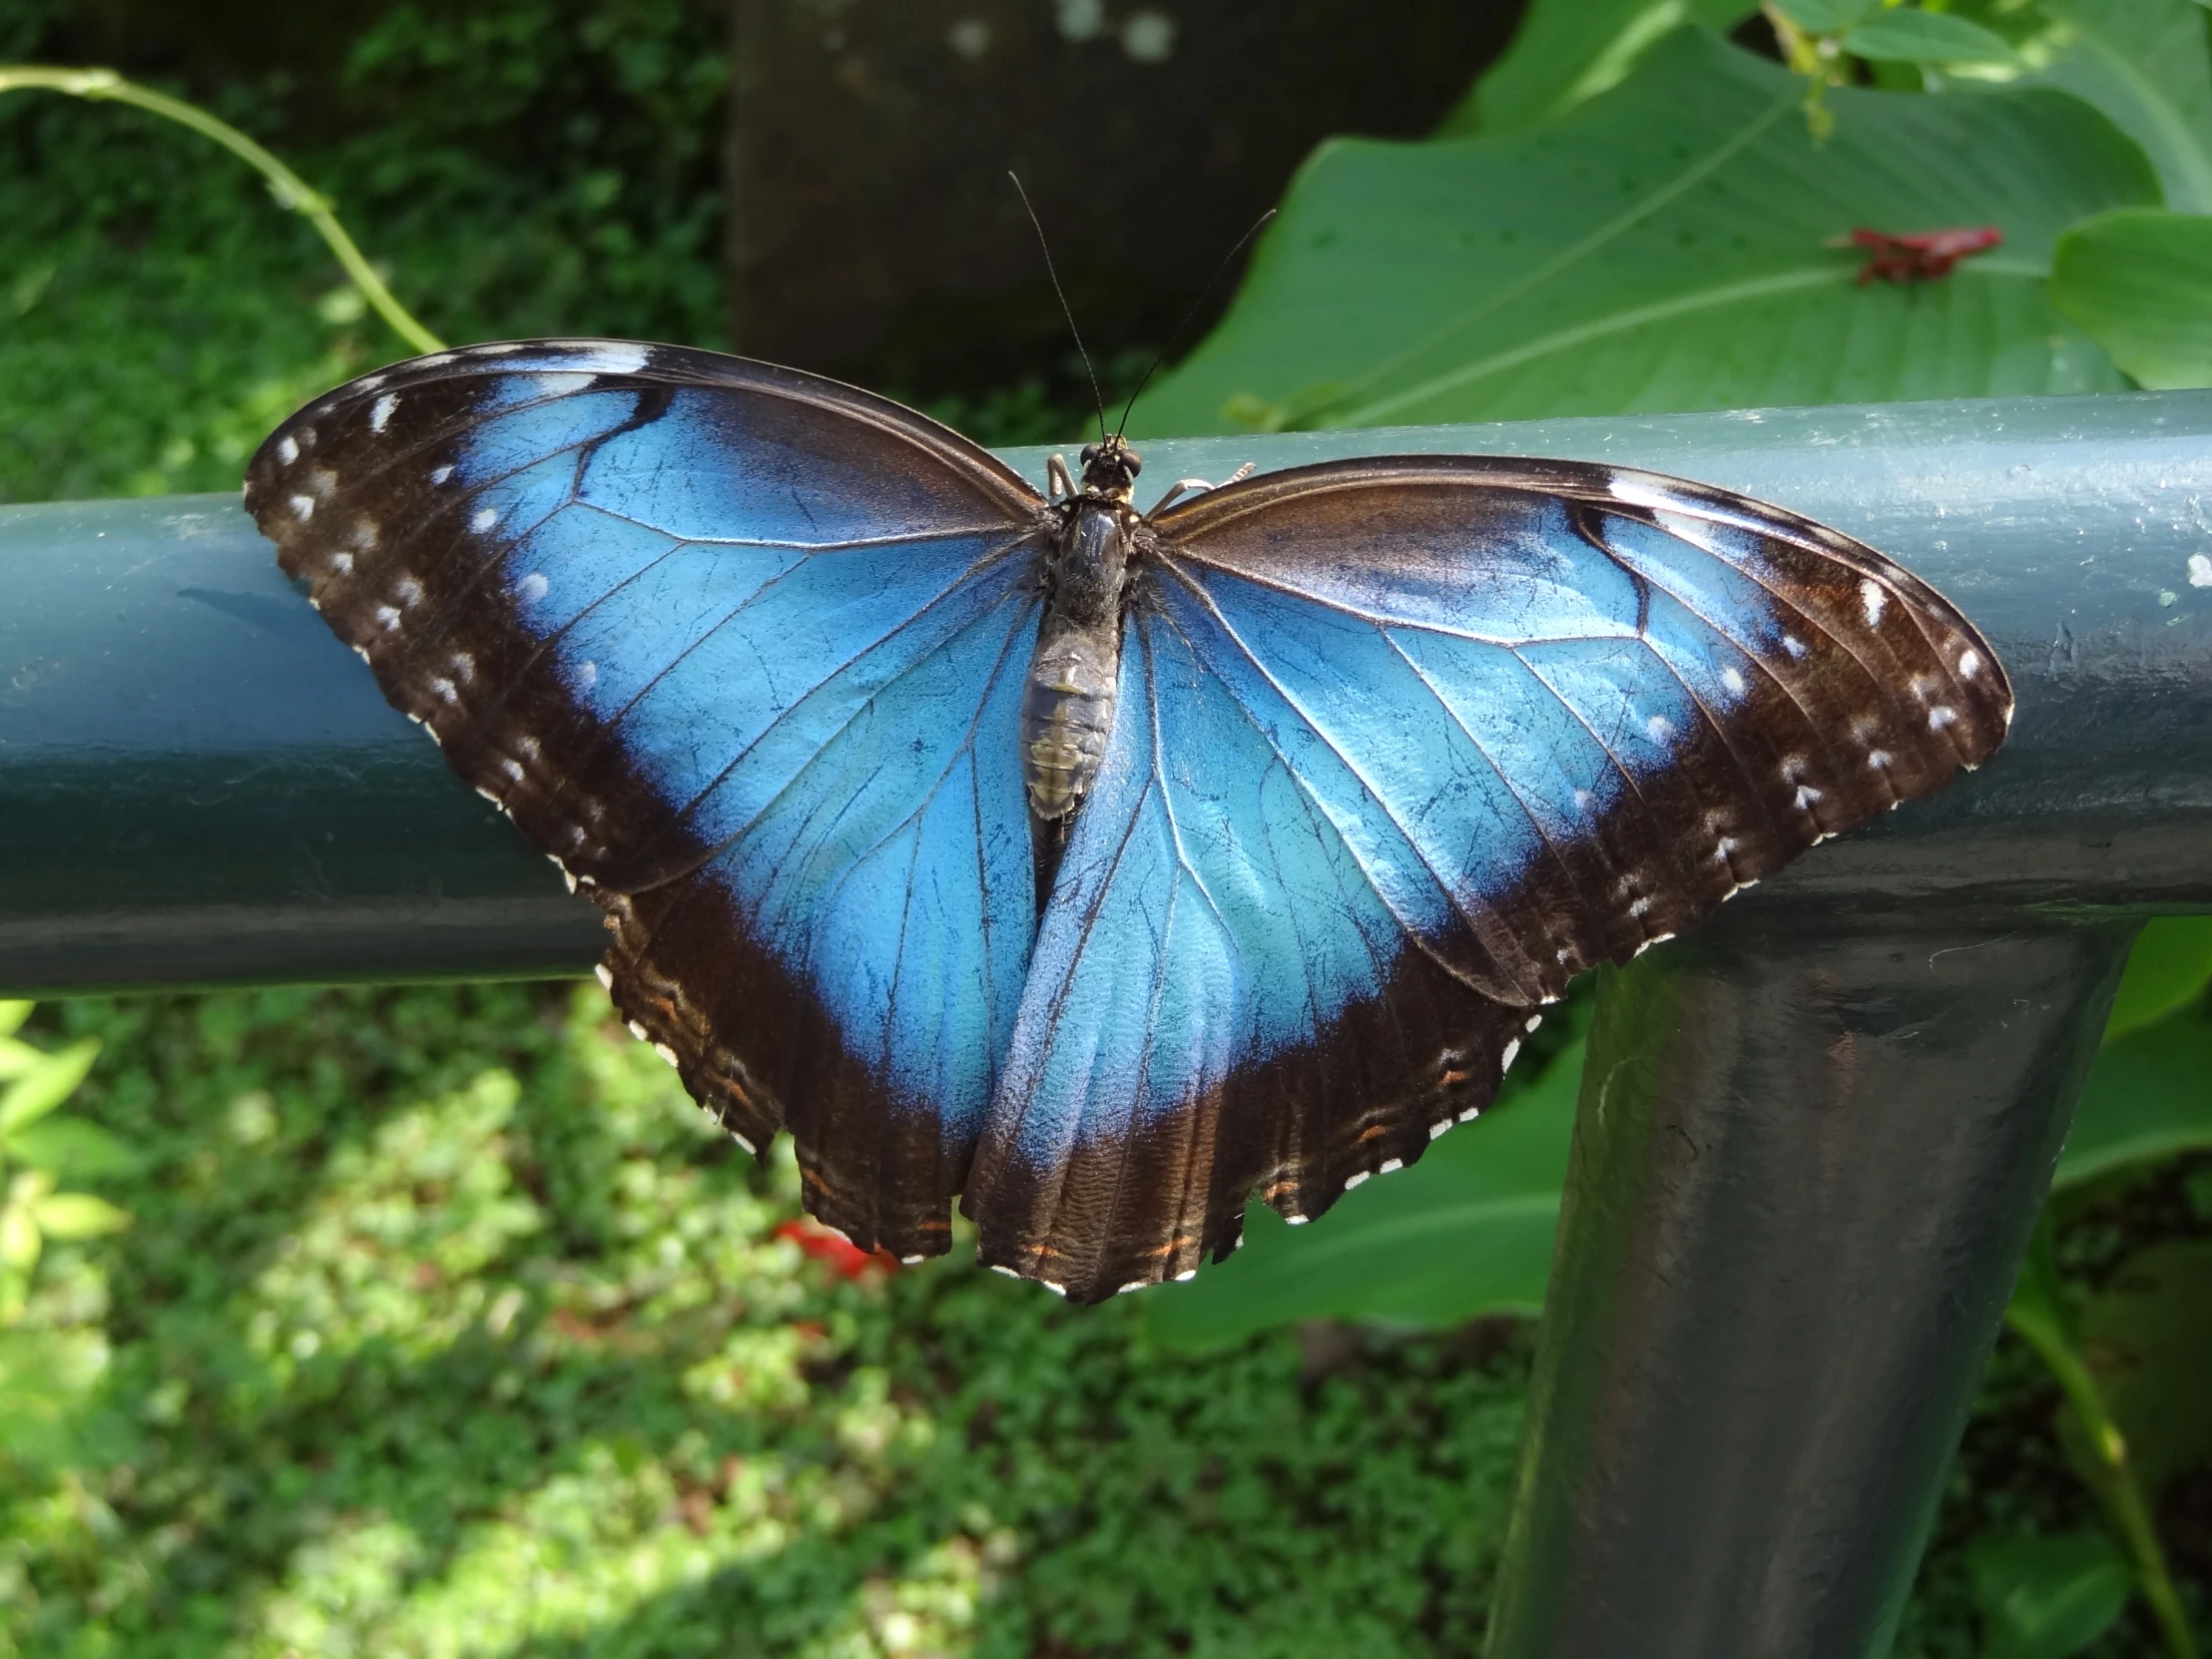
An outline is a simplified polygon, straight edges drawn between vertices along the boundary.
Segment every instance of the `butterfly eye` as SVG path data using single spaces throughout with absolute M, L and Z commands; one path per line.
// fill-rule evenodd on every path
M 1142 467 L 1141 459 L 1135 451 L 1126 448 L 1121 451 L 1120 460 L 1128 475 L 1132 480 L 1141 473 Z
M 1080 452 L 1080 461 L 1086 469 L 1096 460 L 1100 453 L 1100 446 L 1096 444 L 1086 444 Z

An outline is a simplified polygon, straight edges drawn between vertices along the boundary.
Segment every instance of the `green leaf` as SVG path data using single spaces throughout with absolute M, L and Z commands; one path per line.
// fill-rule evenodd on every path
M 2104 1533 L 2084 1530 L 2062 1534 L 1989 1538 L 1976 1543 L 1969 1552 L 1971 1577 L 1984 1620 L 1984 1659 L 2065 1659 L 2095 1641 L 2118 1617 L 2132 1592 L 2132 1575 L 2123 1554 Z
M 2061 49 L 2035 79 L 2089 101 L 2143 148 L 2160 175 L 2166 207 L 2186 212 L 2212 212 L 2212 51 L 2203 10 L 2194 0 L 2044 0 L 2044 8 L 2060 21 L 2047 39 Z
M 2052 1181 L 2053 1193 L 2073 1188 L 2124 1168 L 2190 1150 L 2212 1148 L 2212 1020 L 2183 1013 L 2106 1043 L 2096 1057 Z
M 1742 0 L 1534 0 L 1508 48 L 1440 125 L 1439 133 L 1500 133 L 1536 127 L 1561 115 L 1623 80 L 1657 42 L 1682 25 L 1701 23 L 1726 31 L 1759 8 Z
M 121 1140 L 101 1127 L 74 1117 L 50 1116 L 15 1133 L 5 1145 L 10 1160 L 78 1181 L 129 1177 L 144 1167 L 141 1158 Z
M 43 1462 L 62 1461 L 71 1446 L 70 1419 L 74 1408 L 108 1365 L 108 1348 L 97 1332 L 0 1332 L 0 1450 Z
M 98 1055 L 99 1041 L 88 1038 L 66 1049 L 45 1056 L 0 1093 L 0 1153 L 18 1131 L 59 1106 L 81 1084 Z
M 1317 1318 L 1379 1318 L 1408 1326 L 1434 1327 L 1492 1314 L 1535 1315 L 1543 1302 L 1581 1070 L 1580 1043 L 1560 1053 L 1535 1084 L 1509 1095 L 1478 1121 L 1443 1135 L 1416 1165 L 1350 1192 L 1319 1223 L 1295 1230 L 1261 1204 L 1250 1207 L 1245 1249 L 1189 1284 L 1164 1287 L 1145 1298 L 1151 1332 L 1167 1346 L 1193 1352 L 1222 1347 L 1274 1326 Z
M 2086 105 L 2043 88 L 1935 97 L 1834 88 L 1835 136 L 1816 149 L 1804 127 L 1799 78 L 1698 31 L 1677 32 L 1624 84 L 1539 132 L 1404 145 L 1346 140 L 1323 147 L 1294 184 L 1226 320 L 1136 411 L 1151 434 L 1228 430 L 1223 406 L 1243 394 L 1261 424 L 1370 425 L 2121 388 L 2104 354 L 2051 308 L 2043 283 L 2050 247 L 2066 224 L 2103 208 L 2156 201 L 2156 182 L 2140 151 Z M 2006 243 L 1936 282 L 1858 285 L 1859 255 L 1824 245 L 1858 226 L 1903 231 L 1995 223 Z
M 2150 1246 L 2132 1255 L 2105 1288 L 2081 1307 L 2078 1323 L 2082 1350 L 2112 1418 L 2124 1436 L 2135 1475 L 2152 1500 L 2167 1481 L 2212 1459 L 2212 1240 L 2197 1239 Z
M 2058 242 L 2050 284 L 2051 297 L 2057 308 L 2097 339 L 2116 362 L 2146 388 L 2169 389 L 2212 385 L 2212 217 L 2137 210 L 2100 215 L 2070 229 Z
M 1879 8 L 1881 0 L 1779 0 L 1778 9 L 1802 30 L 1815 35 L 1838 34 L 1853 27 Z
M 1898 7 L 1884 12 L 1844 33 L 1840 43 L 1846 52 L 1867 59 L 1919 63 L 2010 63 L 2015 55 L 2002 37 L 1963 18 Z
M 129 1213 L 89 1193 L 53 1193 L 32 1207 L 36 1223 L 45 1236 L 52 1239 L 71 1241 L 112 1234 L 127 1229 L 133 1221 Z
M 2212 980 L 2212 916 L 2156 917 L 2146 924 L 2132 949 L 2107 1022 L 2103 1040 L 2110 1041 L 2157 1021 L 2201 997 Z
M 27 1018 L 35 1005 L 30 1001 L 0 999 L 0 1038 L 11 1037 Z

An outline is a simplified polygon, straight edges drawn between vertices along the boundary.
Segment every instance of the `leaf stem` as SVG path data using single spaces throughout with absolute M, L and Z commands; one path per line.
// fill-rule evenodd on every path
M 2093 1376 L 2073 1336 L 2058 1295 L 2048 1255 L 2048 1237 L 2041 1231 L 2006 1315 L 2006 1323 L 2038 1354 L 2059 1385 L 2084 1429 L 2099 1476 L 2092 1483 L 2130 1554 L 2138 1587 L 2157 1619 L 2172 1659 L 2199 1659 L 2199 1651 L 2178 1596 L 2142 1490 L 2134 1474 L 2124 1438 L 2105 1405 Z
M 122 103 L 156 114 L 209 138 L 251 165 L 264 177 L 279 205 L 302 215 L 324 240 L 356 288 L 390 327 L 418 352 L 442 351 L 444 343 L 399 303 L 335 217 L 330 201 L 316 192 L 275 156 L 244 133 L 191 104 L 138 85 L 107 69 L 73 69 L 34 65 L 0 65 L 0 94 L 25 89 L 52 90 L 80 98 Z

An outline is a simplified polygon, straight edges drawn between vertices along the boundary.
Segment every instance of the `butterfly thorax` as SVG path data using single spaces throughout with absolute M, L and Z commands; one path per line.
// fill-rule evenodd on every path
M 1123 599 L 1137 518 L 1128 498 L 1141 461 L 1118 437 L 1085 449 L 1082 487 L 1057 504 L 1061 518 L 1045 563 L 1046 608 L 1025 688 L 1022 722 L 1023 771 L 1032 814 L 1049 826 L 1073 814 L 1097 774 L 1113 722 L 1118 681 Z

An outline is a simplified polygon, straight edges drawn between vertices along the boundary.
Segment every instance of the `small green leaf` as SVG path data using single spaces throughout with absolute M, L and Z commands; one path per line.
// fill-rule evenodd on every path
M 143 1161 L 129 1146 L 108 1131 L 76 1117 L 50 1116 L 12 1135 L 6 1143 L 6 1155 L 13 1161 L 78 1181 L 126 1177 L 142 1169 Z
M 2169 1479 L 2212 1460 L 2212 1240 L 2198 1239 L 2151 1245 L 2131 1256 L 2106 1286 L 2082 1306 L 2078 1322 L 2082 1350 L 2112 1418 L 2124 1436 L 2134 1474 L 2152 1500 Z
M 34 1007 L 33 1002 L 18 1000 L 0 1000 L 0 1038 L 10 1037 L 20 1028 Z
M 2010 63 L 2015 55 L 2002 37 L 1965 19 L 1944 14 L 1901 8 L 1886 11 L 1850 29 L 1840 40 L 1844 51 L 1866 59 L 1922 63 Z
M 2130 209 L 2095 216 L 2068 229 L 2056 243 L 2049 288 L 2054 305 L 2104 346 L 2116 363 L 2148 389 L 2212 386 L 2212 217 Z
M 131 1214 L 104 1200 L 88 1193 L 54 1193 L 32 1206 L 35 1222 L 46 1237 L 59 1240 L 76 1240 L 107 1235 L 127 1229 L 132 1221 Z
M 11 1202 L 0 1208 L 0 1266 L 20 1275 L 27 1274 L 36 1265 L 42 1249 L 42 1237 L 31 1203 Z
M 99 1040 L 89 1038 L 43 1058 L 41 1062 L 22 1074 L 0 1095 L 0 1149 L 19 1130 L 58 1107 L 81 1084 L 99 1053 Z
M 2066 1659 L 2096 1640 L 2119 1617 L 2132 1590 L 2132 1576 L 2124 1556 L 2103 1532 L 2084 1530 L 2060 1534 L 1986 1539 L 1972 1547 L 1969 1559 L 1975 1594 L 1984 1618 L 1984 1659 Z
M 1778 9 L 1803 31 L 1816 35 L 1838 34 L 1850 29 L 1879 9 L 1880 0 L 1778 0 Z
M 2212 916 L 2156 917 L 2145 926 L 2131 952 L 2105 1029 L 2105 1041 L 2111 1041 L 2163 1018 L 2204 995 L 2208 983 L 2212 983 Z
M 1685 24 L 1704 24 L 1724 33 L 1759 9 L 1745 0 L 1534 0 L 1505 53 L 1480 78 L 1439 127 L 1439 135 L 1526 130 L 1554 119 L 1623 80 L 1658 41 Z
M 1583 1056 L 1579 1043 L 1561 1053 L 1533 1085 L 1506 1096 L 1478 1121 L 1447 1132 L 1413 1168 L 1379 1179 L 1348 1195 L 1314 1226 L 1293 1229 L 1262 1204 L 1250 1207 L 1245 1249 L 1187 1285 L 1164 1287 L 1146 1297 L 1146 1320 L 1160 1342 L 1188 1352 L 1219 1348 L 1275 1326 L 1316 1318 L 1379 1318 L 1409 1326 L 1433 1327 L 1493 1314 L 1536 1315 L 1544 1298 Z
M 2106 1043 L 2095 1059 L 2052 1182 L 2052 1192 L 2064 1191 L 2120 1169 L 2185 1151 L 2212 1147 L 2212 1019 L 2185 1012 Z

